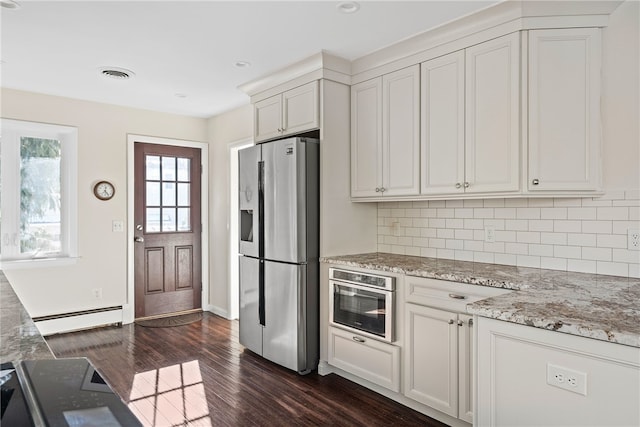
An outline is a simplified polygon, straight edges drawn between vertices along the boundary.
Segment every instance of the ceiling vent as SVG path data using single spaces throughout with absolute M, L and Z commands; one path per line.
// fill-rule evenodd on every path
M 99 69 L 99 73 L 103 76 L 114 79 L 119 80 L 126 80 L 131 78 L 135 76 L 135 74 L 133 71 L 122 68 L 112 67 L 103 67 Z

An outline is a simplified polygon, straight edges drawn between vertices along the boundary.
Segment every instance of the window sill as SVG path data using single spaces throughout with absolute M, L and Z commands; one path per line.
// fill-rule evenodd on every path
M 27 269 L 38 268 L 57 267 L 75 265 L 80 257 L 63 257 L 55 258 L 50 258 L 20 259 L 18 260 L 6 260 L 0 261 L 0 270 L 10 270 Z

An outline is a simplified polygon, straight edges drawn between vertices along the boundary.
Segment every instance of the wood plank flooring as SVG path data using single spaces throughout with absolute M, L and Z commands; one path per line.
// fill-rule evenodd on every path
M 445 425 L 334 374 L 323 377 L 314 373 L 302 376 L 263 359 L 245 349 L 238 341 L 238 323 L 205 312 L 201 321 L 187 325 L 169 328 L 147 328 L 135 325 L 97 329 L 53 336 L 46 339 L 56 357 L 88 357 L 109 383 L 146 426 L 162 427 L 177 426 L 410 426 L 446 427 Z

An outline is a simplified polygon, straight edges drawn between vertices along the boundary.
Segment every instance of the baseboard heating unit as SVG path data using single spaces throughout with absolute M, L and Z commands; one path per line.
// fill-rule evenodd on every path
M 121 325 L 123 318 L 123 306 L 113 306 L 109 307 L 67 313 L 42 316 L 32 318 L 40 333 L 44 336 L 67 332 L 110 325 Z

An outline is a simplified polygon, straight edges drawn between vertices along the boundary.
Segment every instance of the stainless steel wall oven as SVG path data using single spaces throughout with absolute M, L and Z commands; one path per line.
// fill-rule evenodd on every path
M 395 281 L 393 277 L 389 277 L 366 273 L 344 270 L 330 267 L 329 272 L 330 298 L 329 302 L 330 308 L 330 324 L 340 327 L 353 330 L 361 334 L 388 342 L 394 342 L 394 317 Z

